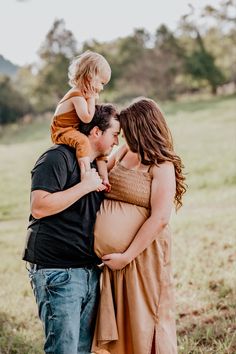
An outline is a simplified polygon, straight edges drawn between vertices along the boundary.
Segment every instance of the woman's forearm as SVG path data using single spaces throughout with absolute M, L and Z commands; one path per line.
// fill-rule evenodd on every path
M 169 222 L 173 205 L 173 201 L 176 189 L 174 168 L 172 163 L 166 162 L 158 167 L 154 166 L 152 170 L 153 177 L 152 181 L 151 194 L 151 215 L 142 226 L 139 230 L 131 244 L 125 252 L 125 257 L 131 261 L 140 254 L 143 250 L 147 248 L 166 226 Z
M 135 237 L 133 241 L 123 255 L 127 260 L 127 264 L 131 262 L 134 259 L 148 247 L 158 236 L 167 225 L 169 221 L 165 218 L 159 218 L 159 219 L 152 217 L 150 217 L 143 225 L 138 232 Z

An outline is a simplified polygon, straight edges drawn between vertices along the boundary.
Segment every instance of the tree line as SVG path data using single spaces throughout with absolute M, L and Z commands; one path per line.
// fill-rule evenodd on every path
M 55 21 L 38 51 L 39 58 L 38 62 L 28 66 L 20 68 L 14 79 L 0 77 L 0 125 L 15 121 L 27 113 L 41 113 L 55 109 L 55 105 L 68 89 L 67 69 L 72 58 L 88 49 L 98 52 L 106 57 L 112 68 L 112 77 L 102 96 L 103 101 L 122 103 L 137 96 L 147 96 L 159 100 L 173 100 L 184 94 L 191 94 L 198 91 L 208 91 L 215 95 L 220 86 L 230 83 L 236 88 L 236 0 L 222 0 L 218 7 L 206 6 L 198 17 L 194 8 L 190 7 L 190 12 L 180 19 L 177 29 L 173 32 L 164 24 L 157 28 L 156 33 L 150 33 L 144 28 L 135 29 L 131 35 L 108 42 L 100 42 L 96 40 L 84 42 L 79 51 L 77 42 L 72 32 L 66 29 L 64 21 L 60 19 Z

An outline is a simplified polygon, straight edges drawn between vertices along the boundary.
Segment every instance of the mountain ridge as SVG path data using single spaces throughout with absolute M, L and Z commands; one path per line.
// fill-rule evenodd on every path
M 20 66 L 17 65 L 12 63 L 11 61 L 7 59 L 2 55 L 0 53 L 0 74 L 6 75 L 11 77 L 15 76 L 17 72 L 20 67 Z

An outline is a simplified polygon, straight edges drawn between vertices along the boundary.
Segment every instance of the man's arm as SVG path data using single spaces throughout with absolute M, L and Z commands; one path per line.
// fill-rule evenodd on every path
M 95 169 L 90 170 L 85 172 L 85 167 L 82 167 L 81 172 L 81 182 L 70 188 L 66 190 L 51 193 L 44 190 L 36 190 L 32 191 L 31 196 L 31 212 L 32 216 L 36 219 L 41 219 L 41 218 L 56 214 L 66 209 L 74 203 L 79 199 L 88 193 L 95 190 L 100 187 L 102 183 L 101 179 Z

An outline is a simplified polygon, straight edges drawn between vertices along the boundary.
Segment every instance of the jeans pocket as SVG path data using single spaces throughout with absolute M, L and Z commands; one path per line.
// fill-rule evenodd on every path
M 52 270 L 46 269 L 48 270 L 43 270 L 44 275 L 46 282 L 46 286 L 49 288 L 53 288 L 67 284 L 70 281 L 71 277 L 71 273 L 70 269 L 62 269 L 58 270 L 54 269 Z

